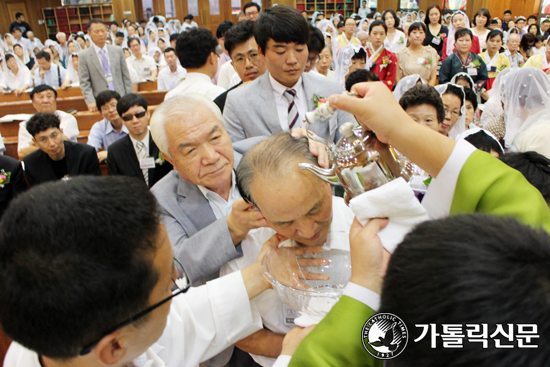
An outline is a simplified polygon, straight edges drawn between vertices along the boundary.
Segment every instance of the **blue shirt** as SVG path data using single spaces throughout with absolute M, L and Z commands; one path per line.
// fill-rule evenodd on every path
M 58 88 L 62 85 L 65 78 L 66 70 L 62 67 L 60 67 L 52 62 L 51 65 L 50 70 L 45 71 L 44 79 L 40 78 L 40 68 L 35 69 L 35 86 L 45 84 L 50 86 L 53 88 Z
M 94 123 L 90 131 L 87 144 L 94 147 L 96 151 L 100 151 L 101 149 L 108 150 L 108 147 L 113 143 L 129 134 L 129 132 L 125 125 L 122 125 L 121 132 L 117 132 L 113 127 L 111 123 L 106 119 L 101 120 L 101 121 Z

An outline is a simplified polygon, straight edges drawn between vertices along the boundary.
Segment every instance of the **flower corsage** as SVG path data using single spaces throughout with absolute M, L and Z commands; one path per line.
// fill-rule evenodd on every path
M 164 157 L 160 151 L 159 152 L 158 157 L 155 161 L 155 164 L 162 165 L 163 165 L 165 161 L 166 163 L 166 161 Z
M 380 70 L 382 70 L 393 62 L 391 60 L 389 57 L 390 56 L 384 56 L 382 59 L 382 64 L 380 66 Z
M 4 185 L 9 184 L 11 179 L 11 172 L 7 172 L 3 169 L 1 170 L 0 171 L 0 188 L 4 188 Z

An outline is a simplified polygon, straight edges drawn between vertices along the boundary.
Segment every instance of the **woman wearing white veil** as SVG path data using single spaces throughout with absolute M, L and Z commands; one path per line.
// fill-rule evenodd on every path
M 443 61 L 454 52 L 455 44 L 455 34 L 458 29 L 462 28 L 466 28 L 470 29 L 469 21 L 468 17 L 465 13 L 461 11 L 456 11 L 451 17 L 451 21 L 449 27 L 448 26 L 449 31 L 447 36 L 444 40 L 443 47 L 443 51 L 441 60 Z M 472 45 L 469 51 L 477 55 L 481 52 L 480 47 L 479 40 L 477 36 L 473 35 Z
M 405 77 L 400 80 L 394 89 L 393 94 L 398 102 L 404 94 L 410 89 L 415 86 L 419 83 L 422 85 L 428 84 L 417 74 L 413 74 Z
M 460 134 L 466 130 L 465 124 L 466 122 L 466 109 L 465 94 L 462 86 L 449 83 L 435 86 L 442 99 L 445 109 L 445 119 L 439 132 L 453 139 L 457 138 Z
M 3 75 L 3 83 L 2 87 L 6 90 L 10 90 L 14 91 L 15 95 L 20 96 L 27 89 L 33 86 L 32 76 L 29 70 L 17 56 L 11 53 L 6 53 L 4 57 L 4 62 L 2 63 Z
M 145 30 L 145 36 L 147 39 L 147 48 L 157 47 L 158 35 L 156 25 L 154 28 L 148 26 Z
M 169 20 L 167 24 L 165 26 L 165 30 L 169 31 L 168 32 L 168 35 L 170 35 L 174 33 L 176 33 L 175 28 L 175 22 L 172 18 L 172 20 Z
M 13 47 L 17 42 L 15 38 L 12 34 L 8 33 L 7 33 L 5 34 L 4 35 L 4 46 L 3 48 L 5 52 L 13 52 Z
M 337 54 L 339 50 L 338 33 L 331 22 L 331 21 L 325 19 L 318 23 L 317 28 L 323 32 L 325 43 L 327 43 L 327 36 L 330 37 L 330 44 L 333 55 Z
M 334 79 L 343 90 L 345 90 L 345 83 L 349 74 L 354 71 L 360 69 L 364 69 L 369 70 L 366 61 L 367 55 L 366 51 L 362 46 L 355 44 L 350 44 L 341 49 L 336 58 L 336 63 L 335 68 Z M 362 55 L 364 55 L 364 59 L 362 59 Z
M 77 53 L 81 51 L 82 51 L 82 49 L 79 43 L 75 40 L 71 40 L 67 42 L 67 49 L 68 47 L 69 54 Z
M 175 31 L 177 34 L 181 33 L 182 29 L 181 28 L 181 24 L 180 20 L 176 19 L 175 22 Z
M 512 68 L 506 68 L 498 74 L 493 85 L 492 89 L 488 91 L 489 98 L 487 102 L 483 105 L 483 112 L 480 121 L 480 125 L 483 127 L 495 118 L 501 116 L 504 112 L 502 105 L 501 92 L 502 87 L 513 70 Z
M 320 12 L 319 11 L 315 11 L 312 16 L 311 23 L 313 25 L 315 25 L 315 20 Z
M 69 86 L 76 87 L 80 86 L 78 70 L 79 61 L 79 57 L 78 53 L 72 53 L 67 61 L 68 61 L 67 72 L 65 76 L 65 79 L 60 89 L 67 89 Z
M 13 52 L 23 63 L 29 70 L 34 71 L 36 62 L 34 59 L 29 56 L 29 52 L 28 51 L 24 45 L 19 43 L 16 43 L 13 47 Z
M 513 71 L 506 80 L 502 93 L 502 97 L 504 105 L 505 131 L 504 139 L 506 148 L 519 151 L 533 150 L 550 158 L 550 81 L 548 77 L 542 70 L 532 67 L 525 67 Z
M 361 31 L 363 31 L 367 33 L 368 35 L 368 29 L 369 23 L 368 19 L 365 18 L 360 21 L 358 26 L 355 32 L 355 36 L 357 36 L 357 33 Z

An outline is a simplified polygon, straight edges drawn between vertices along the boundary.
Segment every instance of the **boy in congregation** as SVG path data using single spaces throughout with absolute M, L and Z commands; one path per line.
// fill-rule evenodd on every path
M 254 25 L 254 35 L 260 51 L 265 60 L 268 72 L 252 82 L 237 89 L 228 94 L 224 110 L 224 122 L 232 143 L 255 137 L 263 137 L 305 126 L 304 122 L 305 114 L 315 108 L 313 97 L 323 97 L 343 91 L 335 81 L 310 73 L 304 73 L 309 54 L 307 46 L 309 42 L 310 33 L 308 24 L 299 11 L 288 6 L 280 5 L 263 11 Z M 341 110 L 332 119 L 319 121 L 310 127 L 313 132 L 329 141 L 337 141 L 339 137 L 338 127 L 348 121 L 353 121 L 353 117 Z
M 25 175 L 30 186 L 43 183 L 49 181 L 72 178 L 81 175 L 101 175 L 101 171 L 95 149 L 89 145 L 67 141 L 63 139 L 64 135 L 60 128 L 60 119 L 56 114 L 50 113 L 37 113 L 27 122 L 26 127 L 33 138 L 33 141 L 39 149 L 25 157 L 24 161 L 25 167 Z

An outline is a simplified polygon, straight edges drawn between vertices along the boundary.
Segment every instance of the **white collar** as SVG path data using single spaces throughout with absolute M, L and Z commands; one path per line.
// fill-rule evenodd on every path
M 149 126 L 146 135 L 141 142 L 144 143 L 147 149 L 148 152 L 149 150 Z M 128 135 L 131 140 L 135 150 L 137 151 L 137 145 L 138 140 L 134 139 L 129 133 Z
M 498 53 L 500 52 L 496 52 L 492 59 L 491 59 L 487 50 L 485 53 L 485 58 L 487 66 L 496 66 L 497 61 L 500 54 Z
M 99 54 L 100 50 L 102 50 L 103 49 L 106 54 L 108 54 L 107 45 L 107 44 L 106 42 L 103 48 L 98 47 L 95 43 L 92 42 L 92 44 L 95 50 L 96 54 Z
M 207 200 L 210 201 L 212 198 L 212 194 L 215 194 L 221 197 L 220 195 L 210 190 L 204 186 L 202 185 L 197 185 L 197 186 Z M 234 170 L 232 170 L 232 183 L 229 194 L 229 198 L 228 199 L 232 197 L 234 195 L 236 188 L 236 178 Z M 225 200 L 228 201 L 230 200 Z
M 202 73 L 194 72 L 189 73 L 188 71 L 186 78 L 186 80 L 195 79 L 201 80 L 205 82 L 210 82 L 208 83 L 213 84 L 210 77 L 207 75 Z
M 301 75 L 298 81 L 297 81 L 295 85 L 290 88 L 287 87 L 283 85 L 273 78 L 271 74 L 268 71 L 270 81 L 272 88 L 276 95 L 277 99 L 283 98 L 285 93 L 287 89 L 295 89 L 296 91 L 296 97 L 299 97 L 299 92 L 301 91 L 302 85 L 302 79 Z

